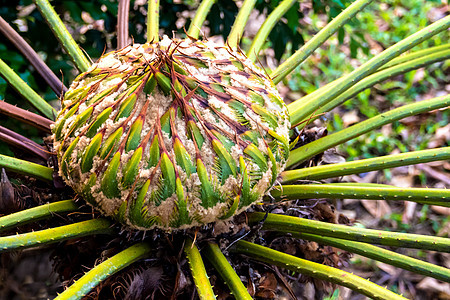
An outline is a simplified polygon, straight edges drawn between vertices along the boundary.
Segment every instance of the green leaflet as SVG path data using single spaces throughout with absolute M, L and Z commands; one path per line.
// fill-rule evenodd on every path
M 93 97 L 90 99 L 86 101 L 86 105 L 88 105 L 88 106 L 96 103 L 101 100 L 102 100 L 108 95 L 114 91 L 118 87 L 115 85 L 97 94 Z
M 96 205 L 95 199 L 93 197 L 91 191 L 92 187 L 97 183 L 97 175 L 94 173 L 92 173 L 89 178 L 89 180 L 87 184 L 83 188 L 82 194 L 85 200 L 91 204 L 92 205 Z
M 192 162 L 191 157 L 187 151 L 186 150 L 181 141 L 177 138 L 173 141 L 173 145 L 175 156 L 176 161 L 179 166 L 185 171 L 187 176 L 190 176 L 191 173 L 195 173 L 196 170 Z
M 267 147 L 268 154 L 271 164 L 272 177 L 270 182 L 270 186 L 272 186 L 277 178 L 278 174 L 277 167 L 277 163 L 273 154 L 270 148 L 271 147 Z
M 66 150 L 61 159 L 61 170 L 66 177 L 69 177 L 69 168 L 71 156 L 73 151 L 79 140 L 79 137 L 76 137 L 69 146 Z
M 91 115 L 93 111 L 93 107 L 92 106 L 90 107 L 80 114 L 78 115 L 74 122 L 68 130 L 69 133 L 70 131 L 70 135 L 73 136 L 78 128 L 86 123 Z
M 140 141 L 142 128 L 143 126 L 143 119 L 140 115 L 135 121 L 130 128 L 130 130 L 126 144 L 125 148 L 126 152 L 136 149 L 138 146 Z
M 270 127 L 272 128 L 276 128 L 278 127 L 278 123 L 277 119 L 262 106 L 257 104 L 253 104 L 251 107 L 254 112 L 260 116 L 261 116 L 262 120 L 269 124 Z
M 102 112 L 98 115 L 96 119 L 89 128 L 85 135 L 90 138 L 91 138 L 96 134 L 99 127 L 107 120 L 108 120 L 109 116 L 113 110 L 112 107 L 108 107 Z
M 248 95 L 252 101 L 252 102 L 257 104 L 261 106 L 263 106 L 265 105 L 265 101 L 263 97 L 257 93 L 253 91 L 250 90 L 248 93 Z
M 145 84 L 143 92 L 148 95 L 152 93 L 157 84 L 157 82 L 154 75 L 152 74 L 150 74 L 149 78 Z
M 233 198 L 233 200 L 232 204 L 226 213 L 224 213 L 222 217 L 219 218 L 221 219 L 227 219 L 233 216 L 238 208 L 239 206 L 240 201 L 240 197 L 238 194 L 237 196 Z
M 116 211 L 115 211 L 113 215 L 117 222 L 124 224 L 126 223 L 126 215 L 128 203 L 125 199 L 125 202 L 124 200 Z
M 173 194 L 175 191 L 175 182 L 176 178 L 175 173 L 175 168 L 167 154 L 167 153 L 163 152 L 161 156 L 161 166 L 160 164 L 162 175 L 164 180 L 164 184 L 165 184 L 168 190 L 169 195 Z
M 133 154 L 123 170 L 123 174 L 122 183 L 124 187 L 128 187 L 132 185 L 135 181 L 136 176 L 138 172 L 139 164 L 142 158 L 142 154 L 143 150 L 140 146 Z
M 119 110 L 119 111 L 115 119 L 115 121 L 119 120 L 119 119 L 128 117 L 135 106 L 136 101 L 137 97 L 136 94 L 132 94 L 124 100 L 121 104 Z
M 71 117 L 77 111 L 80 104 L 81 103 L 77 103 L 66 113 L 60 121 L 56 123 L 53 131 L 55 134 L 55 139 L 57 140 L 61 139 L 61 133 L 67 119 Z M 60 116 L 64 112 L 67 108 L 60 112 Z
M 178 217 L 176 220 L 176 224 L 173 224 L 178 227 L 185 224 L 191 224 L 192 220 L 189 216 L 189 214 L 187 206 L 187 200 L 184 195 L 183 187 L 181 181 L 181 180 L 178 176 L 176 179 L 176 191 L 178 202 L 177 200 Z
M 279 145 L 281 146 L 283 150 L 284 157 L 286 160 L 289 156 L 289 142 L 287 138 L 282 136 L 278 134 L 273 130 L 269 129 L 268 131 L 269 135 L 270 135 L 278 141 L 279 141 Z
M 148 179 L 144 184 L 138 194 L 137 198 L 133 201 L 131 202 L 129 210 L 129 214 L 130 222 L 133 224 L 140 226 L 144 226 L 145 222 L 143 211 L 145 197 L 148 191 L 150 184 L 150 179 Z
M 92 169 L 94 155 L 95 156 L 97 154 L 100 148 L 103 137 L 103 134 L 99 133 L 94 137 L 86 148 L 82 156 L 81 161 L 81 170 L 83 173 L 87 172 Z
M 157 165 L 160 159 L 160 151 L 158 137 L 159 136 L 155 135 L 149 149 L 148 168 L 149 168 L 153 167 Z
M 195 142 L 199 150 L 202 148 L 203 144 L 205 139 L 201 133 L 198 127 L 193 120 L 189 120 L 188 123 L 188 131 L 191 137 Z
M 90 89 L 84 85 L 74 90 L 69 90 L 65 93 L 64 98 L 64 100 L 72 100 L 72 103 L 76 102 L 84 98 L 88 93 Z
M 154 74 L 156 78 L 158 85 L 163 92 L 167 95 L 169 95 L 170 94 L 172 85 L 171 84 L 171 80 L 166 76 L 163 73 L 156 71 Z
M 241 195 L 239 204 L 239 208 L 241 208 L 249 205 L 254 202 L 258 199 L 258 194 L 251 191 L 250 181 L 249 179 L 247 167 L 243 156 L 240 156 L 239 159 L 240 168 L 240 172 L 242 177 L 241 188 Z
M 208 177 L 208 175 L 205 167 L 202 161 L 198 157 L 197 162 L 197 171 L 201 184 L 201 192 L 202 206 L 206 208 L 213 207 L 218 201 L 219 200 Z
M 236 164 L 233 158 L 219 141 L 215 139 L 214 138 L 211 142 L 214 150 L 217 155 L 217 161 L 219 169 L 219 179 L 221 180 L 221 184 L 224 184 L 226 179 L 231 175 L 236 175 Z
M 123 128 L 119 127 L 115 132 L 110 135 L 104 143 L 101 150 L 100 155 L 100 156 L 103 160 L 109 153 L 117 150 L 118 142 L 121 137 L 123 132 Z
M 117 174 L 118 169 L 120 164 L 121 155 L 120 152 L 117 152 L 112 159 L 103 175 L 103 177 L 101 183 L 101 189 L 106 197 L 110 198 L 114 198 L 120 196 L 120 191 L 118 187 Z
M 169 136 L 170 138 L 172 134 L 171 130 L 170 119 L 170 110 L 167 110 L 160 118 L 161 130 L 166 133 L 170 135 Z
M 256 163 L 259 167 L 262 172 L 268 171 L 267 170 L 268 168 L 267 161 L 264 154 L 253 144 L 249 144 L 244 150 L 244 153 L 250 156 Z

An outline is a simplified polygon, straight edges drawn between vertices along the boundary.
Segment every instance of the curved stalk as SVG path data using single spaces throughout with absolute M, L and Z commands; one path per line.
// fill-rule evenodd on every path
M 290 8 L 294 4 L 295 0 L 283 0 L 272 12 L 267 18 L 257 33 L 253 40 L 252 44 L 247 52 L 247 56 L 251 61 L 255 61 L 262 46 L 266 40 L 269 34 L 275 25 L 279 20 Z
M 312 93 L 288 105 L 292 124 L 296 124 L 305 119 L 319 108 L 326 104 L 358 82 L 362 79 L 376 71 L 380 67 L 401 54 L 407 51 L 418 44 L 445 30 L 450 27 L 450 16 L 447 16 L 402 40 L 371 59 L 347 75 L 338 80 L 336 80 L 331 88 Z
M 159 15 L 160 1 L 158 0 L 148 0 L 147 24 L 147 42 L 157 43 L 159 40 Z
M 213 243 L 208 243 L 206 247 L 204 248 L 205 256 L 214 267 L 219 274 L 221 278 L 225 281 L 231 292 L 236 299 L 245 300 L 249 300 L 253 299 L 248 292 L 248 291 L 235 271 L 221 251 L 217 244 Z
M 34 155 L 40 158 L 45 162 L 51 157 L 51 153 L 42 146 L 38 144 L 32 140 L 25 137 L 17 133 L 2 126 L 0 126 L 0 140 L 19 149 Z
M 394 66 L 402 63 L 406 62 L 432 54 L 446 50 L 450 49 L 450 43 L 432 47 L 416 51 L 414 51 L 404 55 L 402 55 L 393 59 L 389 62 L 377 69 L 377 71 L 380 71 Z
M 230 33 L 227 38 L 227 43 L 230 47 L 234 49 L 238 48 L 241 39 L 246 25 L 249 17 L 254 7 L 256 0 L 245 0 L 240 9 L 231 29 Z
M 271 265 L 276 265 L 283 268 L 323 280 L 335 283 L 339 285 L 344 286 L 373 299 L 393 300 L 394 299 L 407 299 L 363 278 L 336 268 L 313 262 L 290 255 L 262 246 L 251 243 L 246 241 L 240 240 L 233 247 L 232 251 L 246 255 L 252 259 L 265 262 Z
M 285 200 L 318 198 L 341 199 L 357 199 L 380 200 L 405 201 L 411 201 L 426 204 L 450 207 L 450 189 L 416 188 L 402 188 L 386 185 L 382 185 L 378 184 L 375 186 L 343 183 L 343 184 L 336 183 L 334 184 L 318 184 L 296 185 L 285 185 L 271 189 L 271 195 L 275 198 Z
M 194 39 L 198 39 L 200 32 L 202 26 L 206 18 L 206 17 L 215 1 L 216 0 L 203 0 L 199 6 L 193 19 L 188 30 L 187 35 L 192 38 Z
M 191 238 L 186 238 L 185 242 L 184 251 L 188 260 L 194 282 L 200 299 L 203 300 L 207 300 L 216 299 L 209 280 L 199 251 L 197 247 L 194 243 Z
M 446 282 L 450 282 L 450 269 L 439 266 L 417 259 L 391 251 L 379 247 L 364 243 L 351 241 L 329 237 L 324 237 L 312 234 L 302 233 L 293 233 L 293 237 L 317 242 L 317 243 L 331 246 L 382 262 L 397 267 L 419 274 L 435 278 Z
M 31 176 L 38 179 L 48 181 L 53 181 L 53 169 L 48 167 L 15 158 L 0 154 L 0 167 L 4 167 L 5 169 L 19 174 Z
M 19 226 L 32 222 L 47 218 L 60 213 L 76 211 L 78 207 L 73 200 L 64 200 L 58 202 L 50 203 L 17 212 L 6 216 L 0 217 L 0 231 Z
M 392 67 L 384 68 L 380 71 L 368 76 L 335 98 L 325 105 L 319 108 L 315 113 L 316 115 L 320 115 L 321 113 L 330 111 L 334 108 L 357 95 L 359 93 L 372 86 L 385 80 L 410 71 L 418 69 L 436 62 L 443 61 L 450 58 L 450 49 L 445 49 L 415 59 L 407 60 L 401 63 L 397 62 Z M 333 83 L 327 85 L 323 88 L 333 89 Z M 300 129 L 307 125 L 304 123 L 297 127 Z M 318 117 L 312 117 L 308 123 L 310 123 Z
M 290 216 L 273 214 L 269 213 L 266 218 L 266 213 L 255 212 L 248 215 L 250 225 L 263 221 L 263 229 L 269 230 L 290 232 L 294 233 L 301 232 L 342 239 L 389 246 L 428 250 L 435 251 L 450 252 L 450 238 L 436 237 L 414 234 L 394 232 L 352 227 L 348 226 L 311 220 Z
M 342 163 L 317 166 L 313 167 L 285 171 L 281 173 L 282 182 L 285 183 L 291 182 L 297 180 L 318 180 L 343 176 L 352 174 L 356 174 L 410 165 L 435 161 L 441 161 L 450 160 L 450 147 L 444 147 L 442 148 L 424 150 L 385 156 Z
M 42 114 L 53 121 L 57 114 L 56 110 L 49 104 L 30 87 L 0 58 L 0 72 L 2 77 L 26 100 Z
M 36 5 L 56 37 L 60 42 L 63 47 L 77 68 L 81 72 L 86 72 L 90 65 L 90 63 L 75 41 L 73 39 L 71 35 L 51 5 L 48 0 L 35 0 Z
M 39 73 L 46 82 L 55 93 L 58 97 L 61 93 L 65 93 L 67 89 L 59 79 L 52 71 L 44 62 L 36 52 L 0 15 L 0 30 L 16 47 L 28 60 Z
M 107 278 L 135 262 L 148 256 L 152 250 L 148 243 L 138 243 L 122 251 L 93 268 L 62 293 L 58 295 L 55 299 L 81 299 L 91 291 L 94 287 Z
M 110 228 L 111 222 L 106 219 L 93 219 L 68 225 L 32 232 L 10 236 L 0 237 L 0 251 L 7 251 L 17 249 L 21 249 L 48 244 L 54 243 L 74 238 L 83 237 L 83 236 L 99 234 L 110 234 L 114 231 Z
M 119 49 L 123 48 L 128 45 L 129 33 L 128 28 L 129 16 L 129 12 L 130 0 L 119 0 L 118 8 L 117 23 L 117 49 Z
M 291 167 L 298 163 L 307 159 L 330 148 L 366 133 L 372 130 L 401 119 L 410 116 L 437 109 L 444 108 L 450 106 L 450 95 L 443 96 L 408 104 L 403 106 L 378 115 L 342 130 L 319 139 L 291 151 L 287 164 L 287 167 Z
M 359 0 L 354 2 L 336 17 L 290 57 L 285 62 L 278 66 L 276 70 L 270 75 L 275 84 L 279 83 L 284 78 L 305 60 L 332 35 L 341 27 L 369 4 L 374 0 Z
M 50 127 L 54 122 L 51 120 L 31 112 L 10 104 L 4 101 L 0 100 L 0 113 L 1 113 L 10 117 L 18 120 L 22 122 L 30 125 L 38 129 L 47 133 L 51 133 L 51 129 Z

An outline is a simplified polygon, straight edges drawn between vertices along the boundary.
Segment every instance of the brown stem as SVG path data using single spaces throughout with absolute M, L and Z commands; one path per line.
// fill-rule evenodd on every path
M 118 11 L 117 35 L 117 49 L 119 49 L 123 48 L 128 45 L 129 34 L 128 33 L 128 26 L 129 12 L 130 0 L 119 0 Z
M 0 99 L 0 113 L 4 114 L 20 121 L 28 124 L 38 129 L 51 134 L 51 130 L 50 126 L 55 123 L 51 120 L 26 110 L 20 108 L 10 104 Z
M 45 161 L 47 161 L 51 154 L 51 153 L 45 150 L 45 148 L 33 141 L 17 133 L 2 126 L 0 126 L 0 140 L 1 140 L 17 148 L 24 150 L 37 156 L 41 158 Z
M 55 93 L 59 97 L 61 93 L 65 93 L 67 89 L 54 73 L 50 69 L 44 62 L 40 57 L 34 50 L 2 17 L 0 17 L 0 30 L 16 47 L 29 61 L 44 79 Z

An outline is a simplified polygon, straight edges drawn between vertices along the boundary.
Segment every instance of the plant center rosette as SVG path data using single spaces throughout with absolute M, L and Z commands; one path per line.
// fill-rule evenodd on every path
M 287 108 L 269 77 L 241 53 L 209 41 L 176 40 L 165 37 L 160 43 L 135 44 L 102 56 L 88 71 L 79 75 L 65 94 L 61 110 L 53 128 L 55 149 L 58 157 L 60 174 L 69 186 L 105 215 L 111 216 L 123 224 L 136 229 L 150 229 L 156 227 L 166 230 L 183 229 L 229 218 L 261 199 L 272 186 L 283 169 L 289 153 L 288 133 L 290 126 Z

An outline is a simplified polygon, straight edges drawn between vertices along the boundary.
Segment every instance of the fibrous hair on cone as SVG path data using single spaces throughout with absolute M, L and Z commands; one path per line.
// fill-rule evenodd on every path
M 209 41 L 176 40 L 165 37 L 160 43 L 135 44 L 102 56 L 88 71 L 79 75 L 64 96 L 62 109 L 53 128 L 55 149 L 58 155 L 60 174 L 69 185 L 92 205 L 105 214 L 132 228 L 140 229 L 161 228 L 165 230 L 182 229 L 232 217 L 260 199 L 272 186 L 283 169 L 289 153 L 288 133 L 290 126 L 287 109 L 273 83 L 265 73 L 239 52 Z

